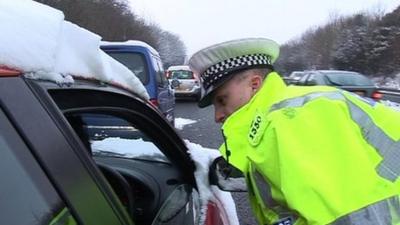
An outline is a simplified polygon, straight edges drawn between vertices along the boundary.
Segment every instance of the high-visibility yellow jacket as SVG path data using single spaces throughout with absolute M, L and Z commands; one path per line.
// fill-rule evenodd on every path
M 230 154 L 228 162 L 244 172 L 249 189 L 249 197 L 254 212 L 260 224 L 299 225 L 307 224 L 312 225 L 336 224 L 345 225 L 385 225 L 400 224 L 400 204 L 398 198 L 400 191 L 400 182 L 398 178 L 400 173 L 400 112 L 376 102 L 367 100 L 356 95 L 333 87 L 321 86 L 306 87 L 294 86 L 286 86 L 278 74 L 274 72 L 268 74 L 262 87 L 250 102 L 228 117 L 222 128 L 226 139 L 226 145 Z M 219 149 L 226 159 L 226 151 L 224 143 Z

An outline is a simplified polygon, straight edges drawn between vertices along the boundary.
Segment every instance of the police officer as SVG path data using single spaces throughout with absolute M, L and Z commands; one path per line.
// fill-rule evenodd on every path
M 276 42 L 263 38 L 250 38 L 230 41 L 214 45 L 201 50 L 193 55 L 189 61 L 189 66 L 201 76 L 204 94 L 198 104 L 200 108 L 214 105 L 216 122 L 223 123 L 222 129 L 225 142 L 220 148 L 221 153 L 228 162 L 245 174 L 251 204 L 259 224 L 288 225 L 322 225 L 326 224 L 345 225 L 389 225 L 400 224 L 400 204 L 398 196 L 400 192 L 400 113 L 379 103 L 364 99 L 354 94 L 333 87 L 323 86 L 302 87 L 298 86 L 287 86 L 272 66 L 279 54 L 279 47 Z

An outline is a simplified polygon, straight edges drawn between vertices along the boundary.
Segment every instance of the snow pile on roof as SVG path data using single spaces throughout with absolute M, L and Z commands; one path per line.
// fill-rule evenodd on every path
M 101 40 L 101 45 L 104 46 L 140 46 L 148 49 L 154 54 L 158 56 L 160 56 L 159 55 L 158 51 L 151 46 L 145 42 L 137 40 L 127 40 L 129 41 L 120 42 L 102 41 Z
M 30 74 L 31 78 L 51 80 L 60 83 L 66 83 L 73 82 L 69 75 L 80 77 L 95 79 L 108 83 L 116 83 L 138 94 L 147 100 L 149 97 L 145 88 L 138 78 L 127 68 L 100 50 L 100 36 L 67 21 L 64 21 L 64 16 L 62 12 L 48 6 L 29 0 L 14 0 L 12 1 L 0 1 L 0 29 L 2 33 L 0 36 L 0 66 L 4 66 L 19 70 Z
M 175 70 L 184 70 L 191 71 L 190 67 L 186 65 L 178 65 L 176 66 L 170 66 L 168 69 L 168 71 Z

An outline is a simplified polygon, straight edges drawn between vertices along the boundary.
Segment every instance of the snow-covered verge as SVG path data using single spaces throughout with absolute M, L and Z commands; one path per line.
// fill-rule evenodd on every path
M 387 88 L 400 89 L 400 73 L 392 77 L 376 77 L 372 79 L 375 83 L 377 86 Z
M 0 1 L 0 29 L 2 33 L 0 36 L 0 66 L 15 69 L 27 73 L 29 78 L 50 80 L 62 84 L 69 84 L 74 82 L 74 77 L 80 77 L 99 80 L 104 82 L 117 84 L 126 88 L 136 93 L 146 99 L 150 98 L 145 88 L 136 76 L 127 68 L 120 63 L 109 56 L 100 49 L 100 36 L 65 20 L 62 12 L 48 6 L 29 0 L 14 0 L 12 1 Z

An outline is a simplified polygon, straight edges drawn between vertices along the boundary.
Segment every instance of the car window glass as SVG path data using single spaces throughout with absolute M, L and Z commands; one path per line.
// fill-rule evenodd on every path
M 167 77 L 165 75 L 165 71 L 163 67 L 163 65 L 161 61 L 162 60 L 157 60 L 160 70 L 159 69 L 159 74 L 163 83 L 164 84 L 168 82 L 167 79 Z
M 0 109 L 0 178 L 2 181 L 0 187 L 0 209 L 1 213 L 0 220 L 0 224 L 38 224 L 42 225 L 46 224 L 63 224 L 74 225 L 76 222 L 62 202 L 55 190 L 52 187 L 46 176 L 34 160 L 34 157 L 30 154 L 29 150 Z
M 161 61 L 153 56 L 152 58 L 154 66 L 155 66 L 156 72 L 156 81 L 159 86 L 164 86 L 167 82 L 164 72 L 164 70 Z
M 360 74 L 356 73 L 342 73 L 338 72 L 336 73 L 331 72 L 333 73 L 326 73 L 326 76 L 330 83 L 334 85 L 347 86 L 372 86 L 374 85 L 372 81 L 366 77 Z
M 172 78 L 175 79 L 194 79 L 193 74 L 191 71 L 179 70 L 177 71 L 172 71 Z
M 169 162 L 166 157 L 154 143 L 152 139 L 141 130 L 131 123 L 120 117 L 106 114 L 90 113 L 85 113 L 81 114 L 75 114 L 72 116 L 67 116 L 69 121 L 81 138 L 87 138 L 88 143 L 92 151 L 93 155 L 103 155 L 136 159 L 164 162 Z
M 303 84 L 304 85 L 305 84 L 307 80 L 310 75 L 308 74 L 306 74 L 302 76 L 299 80 L 299 84 Z
M 313 79 L 315 80 L 315 84 L 320 85 L 325 85 L 329 82 L 327 82 L 325 77 L 319 74 L 315 74 L 317 75 L 313 75 Z
M 315 75 L 314 74 L 310 74 L 307 78 L 306 84 L 315 84 L 316 82 Z
M 146 65 L 146 62 L 143 55 L 140 53 L 134 53 L 128 52 L 130 53 L 124 52 L 109 52 L 108 54 L 131 70 L 139 79 L 143 84 L 147 84 L 149 79 L 148 77 L 148 73 Z

